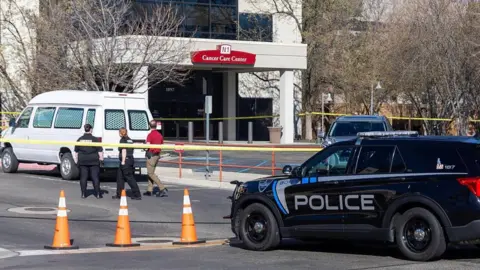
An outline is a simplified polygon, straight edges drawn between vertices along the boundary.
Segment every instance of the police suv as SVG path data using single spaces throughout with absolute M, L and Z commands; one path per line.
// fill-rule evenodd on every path
M 236 186 L 231 198 L 232 206 L 230 215 L 232 231 L 248 250 L 266 250 L 275 248 L 283 238 L 295 238 L 304 240 L 325 239 L 343 239 L 357 241 L 374 241 L 394 243 L 406 258 L 417 261 L 427 261 L 441 257 L 449 243 L 464 244 L 480 244 L 480 141 L 473 137 L 419 136 L 415 131 L 359 132 L 357 138 L 332 144 L 313 156 L 298 167 L 284 166 L 282 176 L 274 176 L 245 182 L 233 181 Z

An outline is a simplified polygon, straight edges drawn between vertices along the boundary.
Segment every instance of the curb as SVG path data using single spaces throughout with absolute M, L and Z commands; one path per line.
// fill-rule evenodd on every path
M 214 188 L 228 190 L 233 191 L 235 187 L 235 186 L 226 181 L 224 182 L 215 181 L 209 180 L 203 180 L 187 178 L 177 178 L 173 177 L 163 176 L 164 177 L 160 177 L 161 181 L 169 184 L 176 184 L 188 186 L 203 187 Z

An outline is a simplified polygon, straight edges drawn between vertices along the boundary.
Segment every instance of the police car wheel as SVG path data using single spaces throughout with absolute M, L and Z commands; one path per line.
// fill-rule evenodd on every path
M 18 170 L 19 164 L 19 163 L 14 153 L 12 148 L 7 148 L 3 151 L 2 156 L 2 168 L 3 172 L 8 173 L 14 173 Z
M 71 153 L 66 153 L 61 156 L 60 171 L 61 175 L 64 180 L 73 180 L 78 178 L 79 174 L 79 169 L 73 158 Z
M 433 260 L 443 255 L 446 249 L 447 245 L 442 226 L 436 217 L 429 211 L 423 208 L 416 207 L 407 211 L 395 220 L 396 236 L 396 243 L 399 249 L 404 256 L 411 260 L 418 261 L 426 261 Z
M 281 239 L 277 222 L 272 212 L 265 206 L 259 203 L 253 203 L 244 209 L 240 218 L 240 237 L 246 249 L 263 251 L 272 249 L 279 245 Z

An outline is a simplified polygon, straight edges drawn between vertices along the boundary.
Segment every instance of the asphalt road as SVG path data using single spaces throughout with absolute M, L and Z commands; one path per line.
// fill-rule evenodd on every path
M 425 263 L 417 263 L 396 258 L 397 254 L 394 249 L 386 249 L 382 247 L 370 247 L 366 248 L 361 246 L 343 245 L 312 244 L 308 245 L 295 243 L 291 245 L 284 245 L 281 249 L 267 252 L 259 252 L 249 251 L 227 245 L 223 246 L 190 248 L 171 250 L 161 250 L 138 252 L 106 253 L 25 257 L 16 257 L 5 259 L 0 265 L 0 269 L 50 269 L 54 270 L 75 269 L 203 269 L 247 269 L 280 270 L 303 269 L 342 270 L 347 269 L 364 270 L 368 269 L 407 270 L 423 270 L 456 269 L 467 270 L 480 269 L 480 250 L 452 250 L 447 253 L 446 258 L 440 261 Z
M 114 239 L 119 206 L 119 200 L 112 200 L 111 196 L 115 193 L 115 182 L 102 182 L 102 190 L 108 192 L 102 200 L 91 196 L 86 199 L 80 199 L 80 190 L 78 182 L 71 182 L 62 180 L 57 177 L 34 174 L 0 174 L 0 247 L 11 250 L 28 249 L 41 249 L 52 242 L 56 216 L 51 214 L 23 214 L 11 212 L 11 208 L 28 207 L 57 208 L 60 189 L 65 190 L 67 207 L 72 212 L 68 213 L 70 232 L 75 244 L 82 248 L 103 246 L 107 243 L 111 243 Z M 180 237 L 184 186 L 166 185 L 169 189 L 169 197 L 160 198 L 154 197 L 145 197 L 140 201 L 128 200 L 129 216 L 131 223 L 132 237 L 161 237 L 176 238 Z M 230 191 L 188 187 L 195 218 L 198 237 L 211 239 L 226 238 L 231 236 L 228 223 L 222 217 L 229 213 L 229 202 L 225 197 L 232 195 Z M 139 184 L 143 194 L 147 184 L 142 178 Z M 89 189 L 92 189 L 89 182 Z
M 224 245 L 175 249 L 168 248 L 151 251 L 91 252 L 82 254 L 58 255 L 16 256 L 0 260 L 0 269 L 177 269 L 323 269 L 327 270 L 348 269 L 480 269 L 480 250 L 473 247 L 458 249 L 452 246 L 441 261 L 426 263 L 419 263 L 403 260 L 394 247 L 386 248 L 382 245 L 370 246 L 347 243 L 307 243 L 295 241 L 285 241 L 278 250 L 266 252 L 256 252 L 244 250 L 237 245 Z M 119 202 L 110 198 L 115 189 L 113 180 L 102 182 L 102 189 L 108 192 L 104 199 L 98 200 L 92 196 L 84 200 L 80 198 L 78 183 L 61 180 L 52 173 L 24 173 L 0 175 L 0 257 L 8 250 L 19 252 L 34 250 L 43 250 L 43 246 L 51 244 L 55 222 L 55 214 L 22 214 L 11 212 L 11 208 L 28 207 L 56 208 L 60 189 L 65 189 L 69 220 L 70 232 L 75 244 L 79 246 L 80 250 L 88 248 L 102 248 L 114 239 Z M 170 194 L 168 198 L 145 197 L 140 201 L 128 200 L 133 241 L 138 241 L 142 238 L 158 240 L 167 239 L 173 240 L 179 238 L 181 227 L 182 198 L 184 186 L 169 184 Z M 228 214 L 229 204 L 225 197 L 230 195 L 230 191 L 193 187 L 189 187 L 198 237 L 210 239 L 225 239 L 232 236 L 228 222 L 221 217 Z M 140 185 L 144 190 L 146 183 L 141 181 Z
M 222 157 L 223 171 L 243 173 L 250 173 L 270 175 L 271 174 L 272 158 L 272 152 L 258 152 L 252 151 L 248 152 L 242 151 L 222 151 Z M 297 166 L 301 164 L 316 153 L 314 152 L 275 152 L 275 167 L 282 168 L 286 165 Z M 206 151 L 186 151 L 182 156 L 182 161 L 189 163 L 197 163 L 206 164 Z M 219 169 L 219 165 L 220 155 L 218 151 L 209 151 L 209 168 L 217 172 Z M 193 165 L 183 164 L 181 168 L 189 168 L 199 172 L 205 171 L 205 166 L 198 164 Z M 162 160 L 166 160 L 170 162 L 179 162 L 179 156 L 175 153 L 171 153 L 170 157 Z M 227 167 L 230 165 L 236 165 L 252 167 L 253 168 L 239 168 Z M 178 167 L 177 164 L 162 163 L 162 166 L 171 167 Z M 267 167 L 270 169 L 258 169 L 258 167 Z

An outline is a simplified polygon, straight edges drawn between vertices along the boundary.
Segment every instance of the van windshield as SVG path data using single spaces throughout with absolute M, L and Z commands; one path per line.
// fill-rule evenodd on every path
M 376 122 L 356 121 L 349 122 L 336 122 L 331 129 L 329 136 L 333 137 L 342 136 L 356 136 L 360 132 L 382 131 L 386 131 L 386 125 L 382 122 Z

